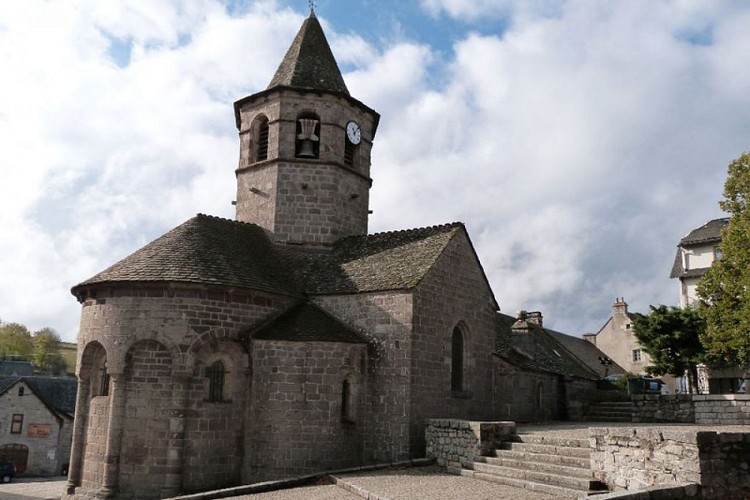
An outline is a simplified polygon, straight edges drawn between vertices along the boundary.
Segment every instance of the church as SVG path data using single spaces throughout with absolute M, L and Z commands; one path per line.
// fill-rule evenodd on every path
M 593 345 L 569 336 L 567 348 L 543 327 L 541 313 L 521 313 L 517 318 L 503 315 L 463 223 L 368 234 L 371 153 L 380 115 L 349 93 L 320 24 L 311 11 L 266 89 L 234 103 L 240 150 L 237 169 L 236 221 L 199 214 L 103 271 L 71 289 L 82 306 L 77 369 L 79 384 L 66 498 L 156 498 L 354 466 L 424 457 L 426 418 L 535 421 L 579 417 L 600 373 L 583 358 Z

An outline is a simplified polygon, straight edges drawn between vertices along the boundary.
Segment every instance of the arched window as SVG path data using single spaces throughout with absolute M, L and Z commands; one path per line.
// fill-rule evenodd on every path
M 268 159 L 269 128 L 268 119 L 265 117 L 261 117 L 260 121 L 257 126 L 257 140 L 256 161 L 262 161 Z
M 451 353 L 451 391 L 463 391 L 464 352 L 464 342 L 463 335 L 459 327 L 455 327 L 452 334 Z
M 318 116 L 313 113 L 303 113 L 298 116 L 296 128 L 295 156 L 301 158 L 318 158 L 320 145 L 320 120 Z
M 209 393 L 208 402 L 223 402 L 225 369 L 222 361 L 218 360 L 214 362 L 214 363 L 207 367 L 205 372 L 206 376 L 209 380 Z

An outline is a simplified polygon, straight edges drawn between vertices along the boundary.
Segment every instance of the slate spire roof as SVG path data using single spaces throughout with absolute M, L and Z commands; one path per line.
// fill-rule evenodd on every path
M 310 15 L 304 22 L 282 61 L 269 85 L 268 89 L 279 86 L 315 90 L 325 90 L 350 95 L 319 21 L 311 10 Z

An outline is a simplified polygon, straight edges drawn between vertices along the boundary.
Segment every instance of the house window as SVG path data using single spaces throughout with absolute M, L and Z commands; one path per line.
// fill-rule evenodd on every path
M 715 246 L 713 250 L 714 252 L 714 259 L 717 260 L 721 259 L 723 254 L 722 253 L 721 249 L 719 246 Z
M 263 118 L 259 124 L 258 129 L 257 150 L 256 161 L 262 161 L 268 158 L 269 127 L 267 118 Z
M 464 349 L 463 335 L 460 329 L 457 326 L 453 331 L 452 337 L 451 360 L 451 391 L 463 391 Z
M 18 396 L 24 396 L 25 388 L 22 386 L 21 385 L 18 389 Z
M 632 352 L 632 358 L 633 362 L 641 362 L 642 360 L 642 356 L 641 349 L 634 349 Z
M 23 418 L 23 414 L 13 414 L 12 419 L 10 433 L 13 434 L 22 434 Z
M 206 368 L 206 376 L 209 380 L 209 393 L 208 402 L 223 402 L 224 382 L 225 371 L 223 361 L 215 361 L 213 364 Z
M 625 325 L 625 329 L 630 330 L 631 328 L 631 324 L 629 323 Z

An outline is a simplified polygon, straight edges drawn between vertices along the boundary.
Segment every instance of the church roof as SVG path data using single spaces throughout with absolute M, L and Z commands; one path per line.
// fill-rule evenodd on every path
M 497 313 L 495 353 L 507 361 L 523 369 L 551 373 L 559 375 L 570 376 L 588 379 L 598 379 L 598 374 L 588 367 L 584 362 L 577 358 L 553 337 L 550 330 L 542 328 L 531 328 L 528 334 L 533 336 L 533 353 L 524 354 L 518 351 L 511 332 L 511 327 L 517 319 L 501 313 Z
M 368 338 L 336 318 L 313 303 L 301 302 L 262 325 L 252 333 L 252 338 L 259 340 L 278 340 L 302 342 L 307 341 L 354 343 L 368 343 Z
M 313 252 L 274 244 L 258 225 L 199 214 L 93 277 L 72 288 L 73 294 L 80 287 L 103 284 L 147 282 L 177 282 L 236 287 L 294 296 L 322 294 L 342 294 L 415 288 L 431 268 L 447 244 L 464 227 L 461 223 L 343 238 L 329 252 Z
M 330 47 L 320 24 L 312 11 L 310 16 L 305 20 L 277 70 L 268 87 L 268 89 L 280 86 L 296 88 L 333 91 L 349 95 L 349 93 Z
M 199 214 L 93 277 L 74 287 L 73 291 L 82 286 L 96 284 L 120 282 L 179 282 L 240 287 L 282 294 L 295 295 L 298 289 L 281 256 L 262 228 L 256 225 Z
M 335 243 L 332 253 L 325 255 L 311 255 L 297 254 L 300 261 L 299 269 L 307 292 L 313 294 L 329 294 L 352 293 L 414 288 L 428 272 L 449 242 L 464 227 L 460 222 L 443 225 L 399 231 L 384 232 L 366 236 L 355 236 L 342 239 Z

